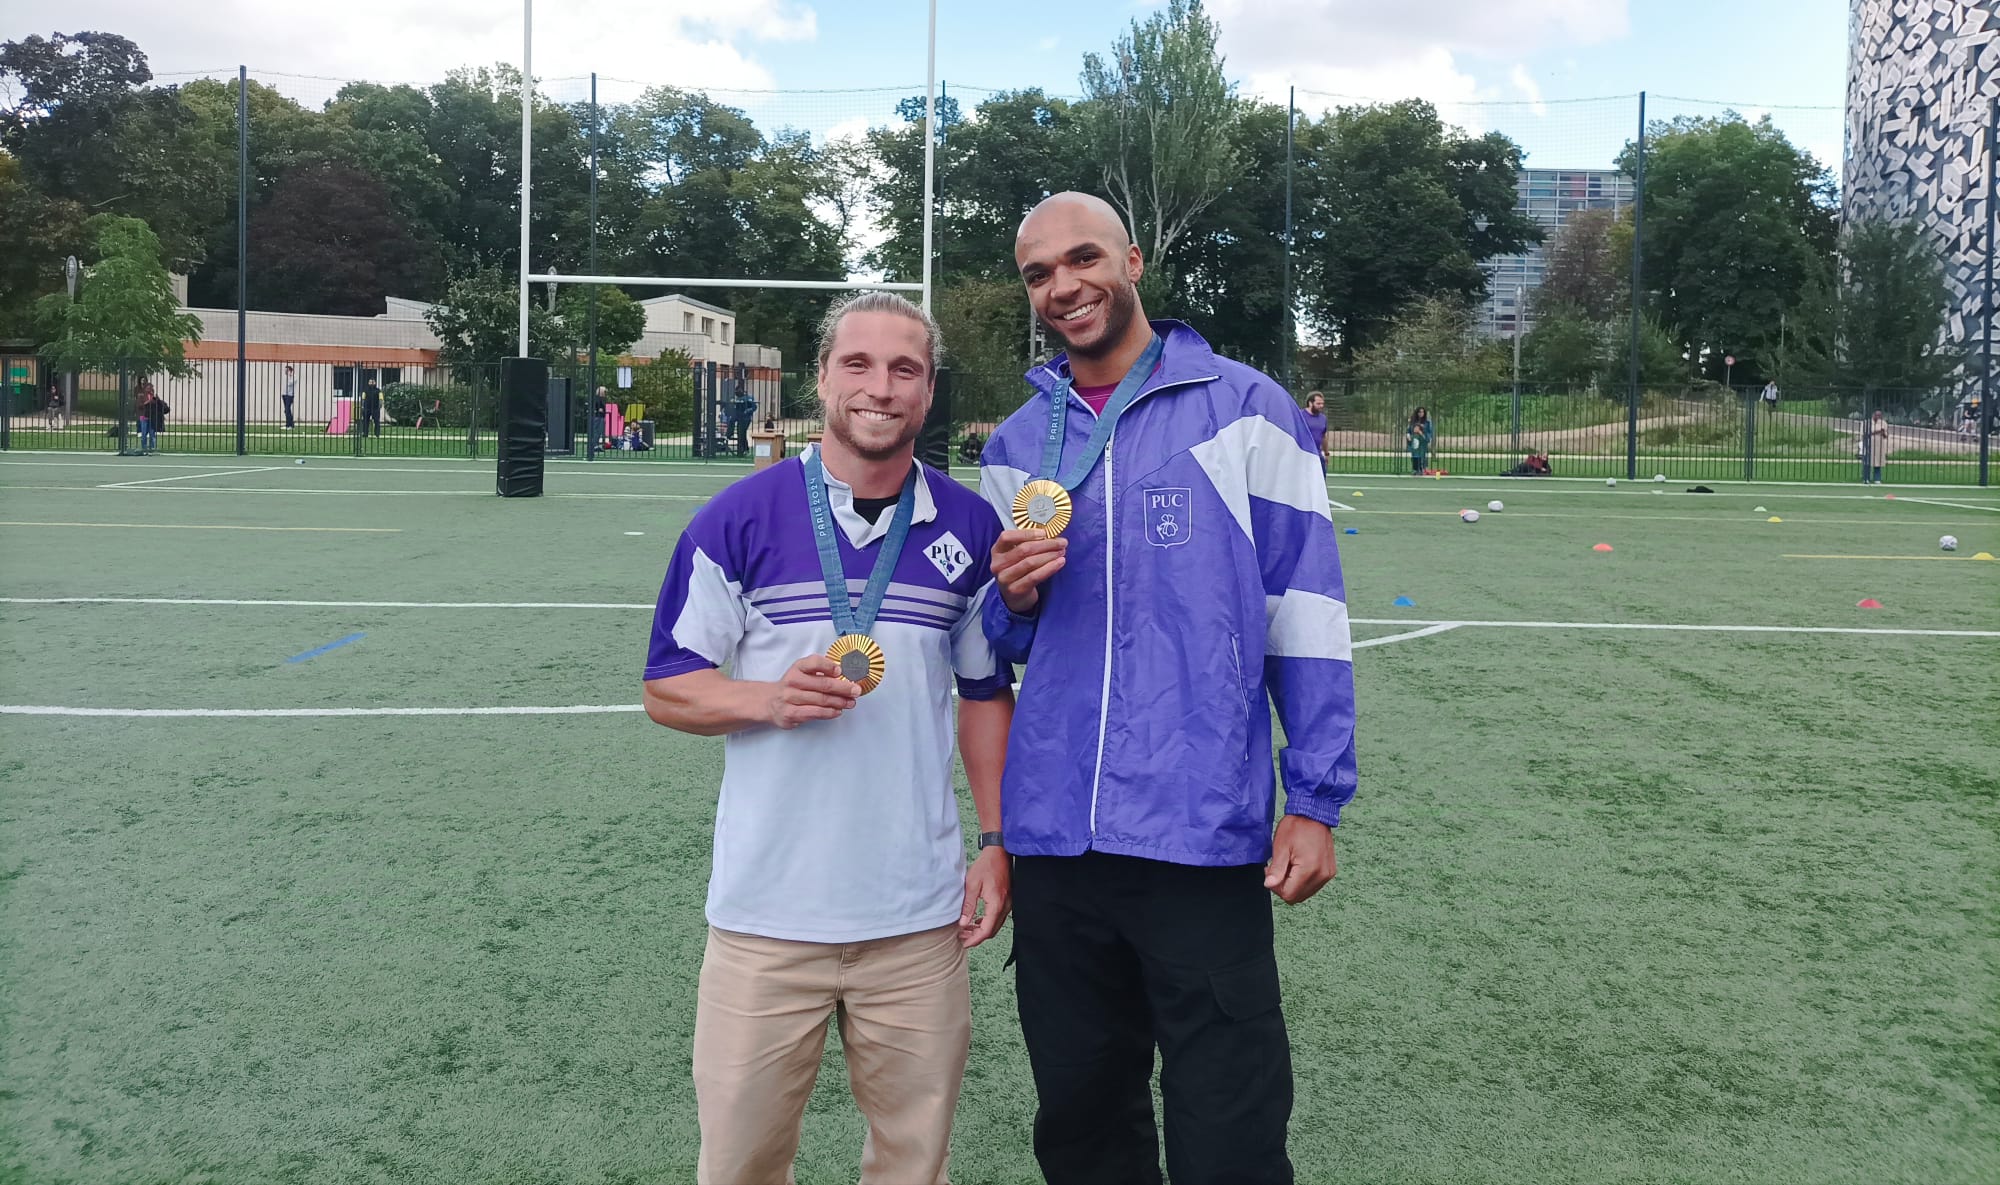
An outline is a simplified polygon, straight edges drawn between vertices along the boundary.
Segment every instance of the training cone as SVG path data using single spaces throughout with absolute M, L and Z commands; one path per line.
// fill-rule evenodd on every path
M 1884 498 L 1889 500 L 1893 500 L 1897 497 L 1892 493 L 1885 493 Z
M 1351 496 L 1358 498 L 1364 496 L 1363 491 L 1356 490 L 1352 492 Z
M 1988 561 L 1994 561 L 1995 557 L 1992 553 L 1986 552 L 1980 552 L 1971 557 L 1973 560 Z
M 1755 507 L 1753 512 L 1758 513 L 1768 513 L 1767 508 L 1762 505 Z
M 1397 607 L 1415 607 L 1416 603 L 1407 596 L 1399 596 L 1394 600 L 1393 605 Z
M 1608 553 L 1614 550 L 1613 546 L 1607 543 L 1599 543 L 1593 546 L 1593 551 L 1598 552 L 1603 552 Z
M 1344 533 L 1348 535 L 1358 535 L 1358 529 L 1353 527 L 1345 528 Z
M 1882 603 L 1873 598 L 1865 598 L 1857 603 L 1857 608 L 1866 609 L 1879 609 L 1883 608 Z
M 1774 515 L 1769 517 L 1766 521 L 1772 523 L 1779 523 L 1784 522 L 1782 518 Z

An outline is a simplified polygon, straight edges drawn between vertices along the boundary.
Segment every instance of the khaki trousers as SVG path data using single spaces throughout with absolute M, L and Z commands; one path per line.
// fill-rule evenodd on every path
M 699 1185 L 790 1185 L 805 1107 L 818 1073 L 829 1014 L 837 1017 L 853 1096 L 869 1123 L 860 1167 L 862 1185 L 944 1185 L 950 1132 L 968 1053 L 970 1034 L 969 977 L 955 925 L 913 934 L 845 944 L 787 941 L 710 929 L 701 972 L 693 1060 L 701 1139 L 697 1173 Z

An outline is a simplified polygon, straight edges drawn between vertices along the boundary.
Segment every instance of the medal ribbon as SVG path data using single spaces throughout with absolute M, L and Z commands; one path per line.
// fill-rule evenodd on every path
M 889 527 L 857 608 L 850 601 L 848 582 L 840 560 L 836 531 L 818 448 L 814 448 L 804 460 L 805 477 L 816 545 L 836 636 L 869 633 L 875 623 L 911 527 L 918 474 L 914 464 L 906 478 Z
M 1163 352 L 1163 340 L 1155 334 L 1142 354 L 1128 371 L 1108 400 L 1080 454 L 1067 471 L 1061 469 L 1068 399 L 1073 383 L 1073 378 L 1064 378 L 1051 399 L 1051 411 L 1040 476 L 1054 480 L 1065 489 L 1073 491 L 1083 482 L 1107 448 L 1118 418 L 1140 394 L 1140 389 L 1156 367 Z

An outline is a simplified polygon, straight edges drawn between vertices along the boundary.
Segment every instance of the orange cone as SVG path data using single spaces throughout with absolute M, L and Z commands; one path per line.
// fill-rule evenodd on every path
M 1611 544 L 1605 543 L 1599 543 L 1593 546 L 1593 551 L 1598 552 L 1603 552 L 1608 553 L 1614 550 Z

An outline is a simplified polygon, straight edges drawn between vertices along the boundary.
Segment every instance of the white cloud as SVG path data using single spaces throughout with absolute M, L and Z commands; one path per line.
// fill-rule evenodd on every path
M 1040 39 L 1037 45 L 1037 51 L 1046 53 L 1055 50 L 1061 43 L 1060 37 L 1055 35 L 1049 35 Z
M 1246 92 L 1282 102 L 1288 85 L 1354 99 L 1385 101 L 1409 97 L 1427 98 L 1448 112 L 1456 104 L 1503 97 L 1499 89 L 1483 87 L 1472 70 L 1480 62 L 1515 61 L 1541 51 L 1594 44 L 1624 36 L 1629 31 L 1626 0 L 1213 0 L 1211 8 L 1221 28 L 1221 46 L 1233 75 L 1244 79 Z M 1539 89 L 1517 65 L 1512 95 L 1540 103 Z
M 330 6 L 262 0 L 214 0 L 192 5 L 160 4 L 150 0 L 71 0 L 58 11 L 51 4 L 36 23 L 47 30 L 109 29 L 131 38 L 146 52 L 156 74 L 229 68 L 245 62 L 254 74 L 279 72 L 337 79 L 433 82 L 455 67 L 521 62 L 523 9 L 518 0 L 347 0 Z M 801 0 L 741 0 L 719 5 L 686 0 L 571 0 L 536 7 L 533 69 L 542 79 L 600 75 L 689 86 L 770 87 L 774 81 L 738 42 L 811 40 L 817 37 L 817 13 Z M 270 80 L 299 98 L 325 98 L 331 88 Z
M 1534 114 L 1538 116 L 1546 115 L 1547 109 L 1542 100 L 1542 95 L 1539 87 L 1523 64 L 1516 63 L 1510 72 L 1509 80 L 1520 96 L 1528 101 Z

